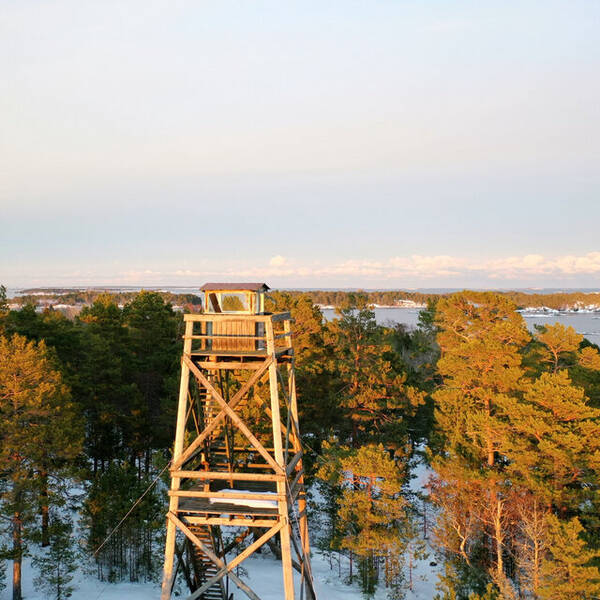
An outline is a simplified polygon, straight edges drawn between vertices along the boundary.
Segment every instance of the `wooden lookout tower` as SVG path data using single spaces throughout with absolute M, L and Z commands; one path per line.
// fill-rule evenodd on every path
M 252 600 L 261 599 L 238 575 L 238 565 L 266 544 L 282 563 L 282 600 L 315 600 L 311 567 L 301 446 L 296 395 L 290 313 L 270 314 L 265 312 L 264 296 L 269 287 L 261 283 L 209 283 L 200 288 L 204 293 L 204 313 L 184 315 L 185 330 L 173 460 L 170 468 L 171 482 L 161 600 L 170 599 L 177 577 L 189 587 L 188 600 L 230 600 L 241 597 L 234 585 Z M 292 569 L 299 571 L 295 583 Z

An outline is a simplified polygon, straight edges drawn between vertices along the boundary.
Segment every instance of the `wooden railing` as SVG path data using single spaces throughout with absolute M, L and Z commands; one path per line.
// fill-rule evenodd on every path
M 290 312 L 265 315 L 252 315 L 227 313 L 221 314 L 208 313 L 202 314 L 184 314 L 184 321 L 192 323 L 192 335 L 183 336 L 183 339 L 192 341 L 192 354 L 204 351 L 251 352 L 259 352 L 267 354 L 279 353 L 292 348 L 291 329 L 291 320 Z

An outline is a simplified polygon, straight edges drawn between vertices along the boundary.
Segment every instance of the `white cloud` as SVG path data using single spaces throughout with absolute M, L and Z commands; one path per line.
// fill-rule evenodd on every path
M 351 259 L 327 262 L 323 260 L 303 263 L 278 255 L 271 257 L 268 262 L 255 264 L 231 262 L 226 265 L 202 259 L 196 267 L 152 269 L 150 265 L 120 269 L 105 266 L 102 271 L 62 269 L 57 265 L 52 273 L 30 275 L 26 280 L 13 279 L 16 285 L 46 285 L 50 284 L 75 285 L 121 284 L 126 285 L 196 285 L 210 280 L 238 281 L 249 280 L 266 281 L 274 285 L 288 285 L 294 287 L 329 287 L 338 285 L 342 287 L 454 287 L 554 286 L 588 287 L 600 284 L 600 250 L 579 255 L 546 256 L 539 254 L 515 255 L 496 258 L 469 258 L 447 255 L 422 255 L 418 254 L 377 259 Z
M 550 257 L 537 254 L 478 259 L 446 255 L 421 255 L 395 256 L 379 260 L 363 259 L 350 259 L 338 262 L 301 264 L 280 255 L 271 257 L 267 264 L 252 266 L 233 265 L 223 268 L 210 264 L 202 270 L 188 269 L 160 272 L 155 272 L 140 270 L 121 273 L 119 279 L 133 280 L 137 275 L 142 283 L 147 272 L 153 280 L 160 279 L 166 282 L 194 283 L 199 279 L 247 279 L 287 281 L 291 285 L 334 285 L 343 282 L 347 285 L 405 285 L 409 282 L 431 286 L 441 283 L 452 285 L 484 285 L 486 281 L 495 285 L 501 285 L 503 280 L 521 281 L 526 285 L 535 285 L 541 281 L 566 280 L 577 277 L 596 277 L 600 272 L 600 252 L 592 252 L 582 255 L 565 255 Z
M 269 261 L 269 265 L 272 267 L 281 267 L 287 264 L 287 259 L 281 255 L 277 255 L 272 257 Z

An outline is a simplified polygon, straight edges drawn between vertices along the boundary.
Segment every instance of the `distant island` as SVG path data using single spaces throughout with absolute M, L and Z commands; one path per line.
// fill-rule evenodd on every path
M 177 310 L 197 312 L 201 307 L 200 292 L 191 287 L 150 286 L 146 288 L 130 286 L 99 286 L 97 287 L 38 287 L 19 290 L 9 299 L 11 307 L 15 309 L 25 305 L 33 305 L 39 309 L 52 308 L 75 314 L 85 306 L 89 306 L 102 294 L 110 294 L 118 304 L 123 305 L 129 302 L 144 288 L 158 293 Z M 500 295 L 507 297 L 517 305 L 519 311 L 528 312 L 578 312 L 587 313 L 600 312 L 600 292 L 563 291 L 547 293 L 518 291 L 495 291 Z M 443 297 L 447 297 L 450 293 L 440 293 L 402 290 L 385 290 L 379 291 L 369 290 L 364 292 L 373 308 L 389 309 L 394 308 L 421 309 Z M 325 310 L 343 306 L 354 292 L 347 290 L 310 290 L 284 290 L 293 297 L 309 296 L 315 305 Z

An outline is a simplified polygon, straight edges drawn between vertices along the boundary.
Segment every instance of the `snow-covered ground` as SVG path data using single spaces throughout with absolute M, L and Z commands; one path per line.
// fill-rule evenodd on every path
M 95 577 L 78 572 L 73 582 L 76 589 L 71 600 L 141 600 L 158 599 L 160 595 L 160 585 L 151 583 L 118 583 L 114 584 L 99 582 Z M 281 600 L 283 596 L 281 564 L 268 553 L 263 556 L 255 555 L 242 563 L 248 574 L 244 579 L 262 600 Z M 312 563 L 318 600 L 361 600 L 363 597 L 357 585 L 350 586 L 343 582 L 347 575 L 347 566 L 343 567 L 342 578 L 339 577 L 337 563 L 330 569 L 328 558 L 314 553 Z M 418 562 L 414 576 L 414 592 L 407 591 L 406 600 L 430 600 L 434 597 L 436 577 L 429 566 L 430 559 Z M 46 596 L 35 588 L 33 581 L 33 572 L 26 560 L 24 572 L 23 592 L 25 600 L 47 600 Z M 234 592 L 234 599 L 239 600 L 247 598 L 245 594 L 238 590 L 232 582 L 229 590 Z M 381 588 L 375 597 L 378 600 L 386 599 L 386 590 Z M 0 597 L 4 600 L 10 598 L 10 591 L 8 587 Z M 300 583 L 299 576 L 296 572 L 296 594 L 299 595 Z
M 160 595 L 160 585 L 156 583 L 118 583 L 114 584 L 98 581 L 96 577 L 79 570 L 75 575 L 72 584 L 75 588 L 71 600 L 143 600 L 158 599 Z M 347 585 L 349 570 L 348 558 L 342 557 L 340 566 L 335 554 L 330 566 L 330 558 L 315 550 L 312 557 L 312 565 L 317 593 L 319 600 L 361 600 L 363 597 L 357 584 Z M 241 564 L 247 575 L 241 575 L 262 600 L 281 600 L 283 596 L 281 564 L 268 551 L 261 555 L 255 554 Z M 429 554 L 428 558 L 416 561 L 413 573 L 413 591 L 406 589 L 406 600 L 432 600 L 436 594 L 435 587 L 439 567 L 429 565 L 436 560 L 433 551 L 428 548 Z M 35 571 L 32 567 L 30 559 L 25 559 L 23 567 L 23 591 L 25 600 L 46 600 L 47 596 L 34 585 Z M 430 472 L 425 464 L 419 461 L 413 470 L 413 477 L 410 487 L 413 492 L 423 491 Z M 230 591 L 234 593 L 235 600 L 248 598 L 230 582 Z M 375 596 L 375 600 L 384 600 L 387 596 L 387 591 L 381 585 Z M 0 595 L 0 600 L 8 600 L 11 596 L 10 584 Z M 296 595 L 299 596 L 300 584 L 299 575 L 295 572 L 296 588 Z M 182 598 L 187 596 L 184 591 Z M 8 563 L 9 570 L 12 564 Z

